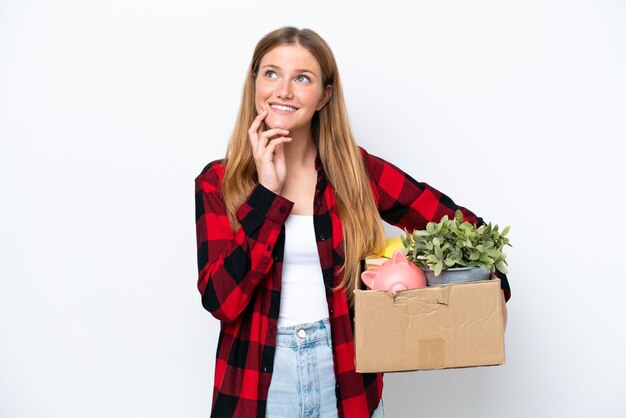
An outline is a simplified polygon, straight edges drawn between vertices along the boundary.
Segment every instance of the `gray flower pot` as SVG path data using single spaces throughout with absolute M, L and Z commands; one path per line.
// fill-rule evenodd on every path
M 463 267 L 459 268 L 453 268 L 442 271 L 439 276 L 435 276 L 434 271 L 423 269 L 426 276 L 428 286 L 441 285 L 456 283 L 464 283 L 489 279 L 490 275 L 490 270 L 476 267 Z

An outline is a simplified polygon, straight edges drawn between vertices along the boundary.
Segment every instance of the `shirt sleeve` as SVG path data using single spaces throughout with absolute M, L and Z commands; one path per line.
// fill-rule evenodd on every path
M 426 183 L 417 181 L 394 165 L 376 156 L 370 154 L 361 148 L 364 163 L 369 176 L 374 197 L 380 214 L 383 220 L 397 227 L 411 231 L 415 229 L 425 229 L 428 222 L 439 222 L 444 215 L 453 218 L 457 209 L 461 210 L 464 220 L 479 226 L 485 223 L 482 218 L 477 216 L 467 208 L 458 205 L 449 197 Z M 506 301 L 511 295 L 509 283 L 506 275 L 496 270 L 496 275 L 500 278 Z
M 264 277 L 268 274 L 273 262 L 272 254 L 282 226 L 292 209 L 294 203 L 257 184 L 235 215 L 242 226 L 235 233 L 231 227 L 221 193 L 219 176 L 208 167 L 195 181 L 197 250 L 198 266 L 198 288 L 202 296 L 202 304 L 214 317 L 227 323 L 236 320 L 249 302 L 254 291 Z

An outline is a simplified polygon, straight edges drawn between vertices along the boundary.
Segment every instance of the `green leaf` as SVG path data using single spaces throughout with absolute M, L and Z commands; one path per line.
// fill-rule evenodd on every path
M 506 274 L 508 271 L 507 267 L 504 261 L 500 261 L 496 263 L 495 266 L 499 271 Z
M 455 265 L 456 263 L 455 259 L 447 258 L 444 260 L 444 262 L 447 267 L 451 267 Z
M 415 247 L 419 249 L 420 251 L 424 249 L 426 245 L 425 243 L 420 241 L 417 241 L 412 244 L 412 247 Z
M 453 223 L 451 223 L 449 229 L 459 238 L 464 238 L 464 233 L 458 228 L 457 224 Z
M 413 235 L 415 237 L 428 237 L 432 235 L 431 233 L 425 230 L 414 230 Z
M 443 263 L 440 261 L 435 265 L 434 270 L 435 276 L 439 276 L 443 268 Z
M 484 252 L 490 257 L 495 258 L 499 257 L 502 253 L 500 251 L 496 250 L 489 249 Z

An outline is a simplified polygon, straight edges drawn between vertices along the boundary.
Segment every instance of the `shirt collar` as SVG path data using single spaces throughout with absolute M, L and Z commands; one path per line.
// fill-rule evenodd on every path
M 322 164 L 321 159 L 319 155 L 319 151 L 318 149 L 317 154 L 315 160 L 315 168 L 317 172 L 316 194 L 324 189 L 327 183 L 327 180 L 323 165 Z
M 323 173 L 323 167 L 321 161 L 320 155 L 319 154 L 319 150 L 318 150 L 316 155 L 315 162 L 315 167 L 316 171 L 322 171 Z

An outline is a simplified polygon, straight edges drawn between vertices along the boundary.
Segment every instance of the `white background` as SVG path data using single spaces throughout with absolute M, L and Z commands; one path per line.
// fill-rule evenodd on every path
M 491 222 L 511 226 L 509 323 L 506 335 L 507 364 L 499 367 L 386 374 L 384 395 L 387 417 L 615 417 L 624 415 L 626 359 L 623 259 L 626 248 L 624 143 L 626 130 L 626 5 L 617 1 L 388 1 L 371 7 L 359 1 L 251 2 L 228 4 L 189 0 L 174 2 L 138 0 L 80 1 L 0 0 L 0 416 L 8 418 L 45 417 L 207 417 L 210 409 L 214 357 L 220 323 L 203 310 L 197 288 L 193 180 L 206 163 L 222 156 L 236 116 L 245 72 L 255 44 L 266 32 L 286 24 L 313 28 L 329 42 L 339 63 L 353 129 L 362 146 L 439 189 Z

